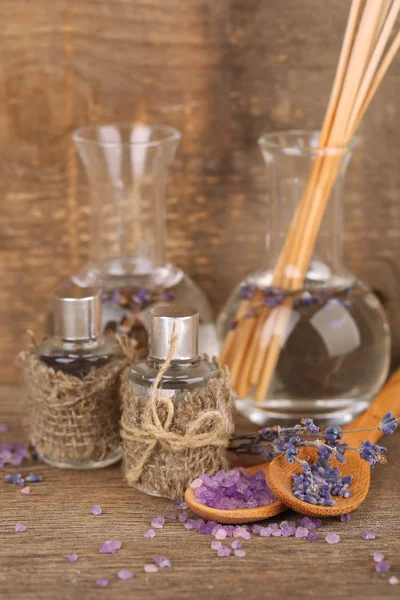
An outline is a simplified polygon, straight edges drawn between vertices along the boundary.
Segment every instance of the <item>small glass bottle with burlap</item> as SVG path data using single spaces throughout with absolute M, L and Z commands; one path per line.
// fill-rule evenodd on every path
M 199 314 L 194 310 L 183 306 L 166 304 L 151 308 L 149 315 L 149 355 L 147 359 L 135 362 L 122 376 L 121 390 L 123 410 L 121 424 L 121 433 L 123 442 L 125 478 L 128 484 L 148 494 L 172 498 L 182 498 L 187 485 L 201 473 L 213 474 L 226 466 L 224 452 L 233 429 L 230 377 L 227 369 L 220 369 L 216 361 L 198 355 L 198 334 Z
M 43 461 L 60 468 L 90 469 L 104 467 L 120 460 L 122 455 L 119 426 L 120 412 L 120 374 L 134 355 L 127 352 L 127 347 L 113 335 L 101 335 L 101 295 L 98 289 L 68 285 L 58 289 L 53 298 L 55 335 L 38 345 L 33 343 L 29 350 L 20 354 L 26 382 L 30 407 L 30 441 Z

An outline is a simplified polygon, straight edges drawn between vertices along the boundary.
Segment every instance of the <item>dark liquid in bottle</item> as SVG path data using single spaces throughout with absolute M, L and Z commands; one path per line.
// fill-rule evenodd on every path
M 44 363 L 56 371 L 61 371 L 66 374 L 72 375 L 80 379 L 82 379 L 89 374 L 91 370 L 99 368 L 105 365 L 115 357 L 107 355 L 82 357 L 83 356 L 63 356 L 65 357 L 57 356 L 58 357 L 41 355 L 39 358 Z

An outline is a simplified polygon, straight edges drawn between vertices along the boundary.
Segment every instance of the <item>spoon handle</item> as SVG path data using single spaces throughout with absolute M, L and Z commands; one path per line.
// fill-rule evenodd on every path
M 400 367 L 385 385 L 367 409 L 354 421 L 343 428 L 345 433 L 346 429 L 355 430 L 373 427 L 379 424 L 383 415 L 391 411 L 395 417 L 400 417 Z M 384 434 L 378 430 L 373 431 L 348 434 L 344 435 L 345 440 L 353 446 L 357 445 L 362 441 L 369 440 L 375 444 Z

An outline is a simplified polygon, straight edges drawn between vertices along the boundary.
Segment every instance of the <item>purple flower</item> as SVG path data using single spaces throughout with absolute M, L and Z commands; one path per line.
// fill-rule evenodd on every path
M 99 505 L 95 505 L 91 507 L 91 513 L 96 516 L 101 515 L 102 513 L 102 509 Z
M 396 429 L 398 425 L 397 424 L 397 418 L 392 416 L 392 412 L 387 412 L 383 417 L 379 426 L 378 425 L 378 429 L 386 434 L 392 434 Z
M 342 430 L 340 427 L 336 426 L 329 426 L 331 427 L 326 427 L 323 432 L 324 437 L 326 441 L 332 444 L 336 444 L 336 442 L 342 439 L 343 435 Z
M 121 569 L 118 573 L 117 577 L 122 580 L 128 580 L 132 578 L 133 578 L 133 572 L 127 569 Z
M 299 454 L 300 450 L 298 448 L 297 449 L 293 443 L 288 443 L 286 447 L 285 454 L 285 459 L 290 463 L 294 463 L 296 459 L 295 457 Z
M 361 442 L 359 449 L 360 457 L 365 460 L 373 467 L 378 463 L 384 464 L 386 462 L 386 458 L 383 454 L 387 452 L 387 448 L 374 444 L 369 441 Z
M 79 557 L 79 555 L 75 552 L 68 555 L 67 554 L 67 558 L 68 562 L 74 563 L 74 562 L 78 561 Z
M 319 433 L 320 432 L 320 428 L 315 425 L 312 419 L 308 418 L 304 418 L 306 419 L 302 419 L 301 424 L 305 426 L 307 431 L 312 434 L 315 435 Z
M 247 300 L 252 299 L 256 292 L 258 288 L 254 285 L 245 285 L 240 287 L 239 292 L 239 298 L 243 300 Z

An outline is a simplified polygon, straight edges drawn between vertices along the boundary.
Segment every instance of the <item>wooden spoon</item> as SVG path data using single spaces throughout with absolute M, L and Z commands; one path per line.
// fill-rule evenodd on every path
M 287 506 L 279 500 L 275 500 L 272 504 L 249 509 L 244 509 L 222 510 L 208 507 L 197 502 L 194 491 L 190 487 L 186 490 L 184 498 L 189 507 L 199 516 L 204 519 L 214 521 L 225 524 L 234 524 L 249 523 L 267 519 L 287 510 Z M 271 463 L 263 463 L 265 464 L 251 466 L 245 470 L 253 474 L 261 469 L 265 475 Z
M 251 473 L 261 470 L 265 473 L 267 484 L 278 499 L 269 505 L 250 509 L 221 510 L 208 507 L 196 501 L 194 491 L 189 487 L 185 493 L 185 500 L 189 507 L 200 517 L 209 520 L 213 520 L 219 523 L 230 524 L 248 523 L 263 520 L 281 513 L 289 507 L 304 515 L 317 517 L 334 516 L 348 513 L 356 509 L 364 500 L 368 493 L 370 484 L 370 466 L 355 453 L 349 452 L 344 465 L 338 464 L 342 475 L 352 474 L 354 478 L 351 497 L 347 499 L 335 498 L 336 503 L 335 507 L 325 507 L 312 505 L 299 500 L 293 495 L 291 481 L 292 475 L 300 470 L 297 464 L 290 464 L 282 457 L 278 457 L 271 462 L 253 466 L 247 469 Z M 397 416 L 400 412 L 400 368 L 385 386 L 366 411 L 351 424 L 343 429 L 362 429 L 377 425 L 386 412 L 392 412 Z M 345 436 L 345 441 L 356 448 L 362 440 L 368 439 L 375 443 L 382 437 L 382 433 L 378 431 L 350 434 Z M 312 458 L 316 456 L 315 451 L 304 449 L 304 454 Z M 331 461 L 334 466 L 338 461 Z
M 336 506 L 328 507 L 310 504 L 296 498 L 292 491 L 292 475 L 301 471 L 298 463 L 291 464 L 287 462 L 283 456 L 277 457 L 271 462 L 270 467 L 266 472 L 266 478 L 268 485 L 275 496 L 290 508 L 304 515 L 315 517 L 323 517 L 336 516 L 352 512 L 361 505 L 369 492 L 371 468 L 368 462 L 364 460 L 355 452 L 347 452 L 346 457 L 346 463 L 342 465 L 336 461 L 332 460 L 332 466 L 338 466 L 343 475 L 353 475 L 354 479 L 351 489 L 352 494 L 348 499 L 335 497 Z M 366 411 L 351 424 L 343 429 L 362 429 L 377 426 L 384 414 L 390 411 L 397 417 L 400 413 L 400 368 L 385 386 Z M 375 444 L 384 434 L 377 430 L 367 432 L 345 434 L 343 440 L 352 447 L 358 447 L 361 441 L 369 440 Z M 307 455 L 316 459 L 316 451 L 304 448 L 302 452 L 303 457 Z

